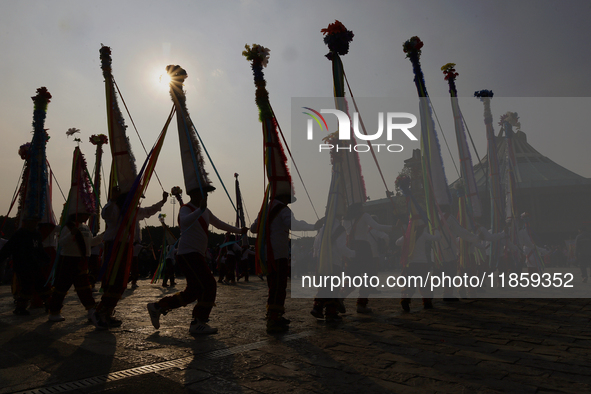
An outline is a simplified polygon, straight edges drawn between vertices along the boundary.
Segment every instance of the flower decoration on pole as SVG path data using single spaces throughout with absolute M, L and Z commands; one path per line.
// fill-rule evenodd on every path
M 182 200 L 182 195 L 183 191 L 180 186 L 173 186 L 171 190 L 171 195 L 174 196 L 181 206 L 184 205 L 183 198 Z
M 100 135 L 93 135 L 89 138 L 89 142 L 90 142 L 94 145 L 103 145 L 107 143 L 108 143 L 108 138 L 107 136 L 103 134 L 98 134 Z
M 247 44 L 242 54 L 247 60 L 251 62 L 256 90 L 255 95 L 255 101 L 259 110 L 259 119 L 262 123 L 264 119 L 273 118 L 273 114 L 269 102 L 268 92 L 266 88 L 266 83 L 262 69 L 267 66 L 270 53 L 269 49 L 257 44 L 253 44 L 252 47 Z
M 402 174 L 396 178 L 395 183 L 395 188 L 401 190 L 404 195 L 408 195 L 410 191 L 411 181 L 409 176 Z
M 418 36 L 413 36 L 403 44 L 403 49 L 406 54 L 406 57 L 410 58 L 411 62 L 416 56 L 416 59 L 420 58 L 421 53 L 421 49 L 424 44 Z
M 165 222 L 166 214 L 159 214 L 158 217 L 158 219 L 164 226 Z
M 505 122 L 507 122 L 512 126 L 517 128 L 517 130 L 520 130 L 520 126 L 519 117 L 517 112 L 512 112 L 508 111 L 506 114 L 502 115 L 499 124 L 501 126 L 503 126 Z
M 31 146 L 31 143 L 29 142 L 25 144 L 24 144 L 19 147 L 18 153 L 22 160 L 26 160 L 27 156 L 29 155 L 29 151 Z
M 336 20 L 326 28 L 320 30 L 324 35 L 324 42 L 329 48 L 330 52 L 325 55 L 329 60 L 333 60 L 334 53 L 341 56 L 348 54 L 350 42 L 353 40 L 354 35 L 352 31 L 346 29 L 346 28 L 340 21 Z
M 68 137 L 80 132 L 80 130 L 76 128 L 69 128 L 66 132 L 67 137 Z
M 441 67 L 441 69 L 445 77 L 444 79 L 449 82 L 455 86 L 455 78 L 460 74 L 456 72 L 455 68 L 456 64 L 454 63 L 448 63 Z
M 178 186 L 176 186 L 171 189 L 171 193 L 173 196 L 182 195 L 182 189 Z

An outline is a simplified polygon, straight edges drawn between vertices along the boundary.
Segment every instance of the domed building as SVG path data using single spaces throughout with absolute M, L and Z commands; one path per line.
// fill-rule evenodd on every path
M 539 152 L 528 142 L 526 133 L 518 129 L 514 134 L 511 127 L 507 126 L 509 131 L 515 164 L 513 171 L 516 185 L 514 200 L 517 215 L 527 211 L 530 215 L 530 221 L 540 244 L 558 244 L 567 239 L 572 239 L 576 236 L 578 227 L 584 223 L 591 223 L 591 178 L 586 178 L 563 167 Z M 487 227 L 490 223 L 491 209 L 489 183 L 488 156 L 484 156 L 480 162 L 474 166 L 474 171 L 482 207 L 482 217 L 478 220 Z M 366 211 L 381 218 L 382 223 L 394 224 L 397 220 L 405 218 L 407 214 L 403 197 L 396 196 L 396 213 L 388 199 L 371 200 L 364 204 Z M 407 171 L 413 180 L 413 195 L 424 204 L 422 190 L 420 150 L 415 149 L 411 158 L 405 160 Z M 508 140 L 506 136 L 505 128 L 501 128 L 495 139 L 502 183 L 504 184 L 508 169 Z M 459 179 L 450 184 L 450 188 L 454 187 Z M 504 209 L 505 195 L 503 191 L 502 203 Z

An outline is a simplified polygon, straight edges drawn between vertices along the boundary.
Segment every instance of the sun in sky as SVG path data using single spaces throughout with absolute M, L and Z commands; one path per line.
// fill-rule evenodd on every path
M 169 90 L 169 84 L 171 80 L 170 75 L 164 71 L 164 72 L 159 71 L 161 72 L 158 72 L 157 82 L 161 89 L 163 89 L 167 91 Z

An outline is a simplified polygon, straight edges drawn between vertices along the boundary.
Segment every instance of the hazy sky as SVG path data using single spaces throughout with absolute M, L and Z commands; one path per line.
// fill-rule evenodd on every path
M 323 56 L 328 52 L 320 30 L 337 19 L 356 35 L 343 61 L 355 97 L 395 97 L 409 99 L 416 97 L 411 64 L 406 58 L 401 45 L 412 36 L 417 35 L 425 43 L 421 60 L 430 97 L 448 98 L 448 88 L 439 67 L 449 62 L 457 63 L 459 95 L 467 97 L 462 107 L 480 156 L 487 153 L 481 106 L 472 96 L 475 90 L 490 89 L 496 94 L 492 104 L 495 127 L 500 115 L 509 110 L 518 112 L 529 142 L 541 153 L 584 177 L 591 177 L 589 122 L 584 120 L 590 104 L 591 79 L 588 74 L 591 63 L 590 40 L 591 2 L 585 1 L 241 1 L 12 1 L 0 1 L 0 134 L 0 164 L 3 169 L 0 205 L 6 214 L 23 164 L 16 151 L 20 145 L 31 140 L 33 104 L 31 98 L 37 88 L 45 85 L 53 96 L 45 124 L 49 130 L 48 157 L 65 195 L 69 188 L 72 153 L 76 144 L 64 134 L 71 127 L 80 128 L 81 147 L 91 169 L 94 165 L 94 146 L 88 142 L 89 135 L 107 132 L 104 83 L 99 58 L 101 43 L 112 48 L 113 74 L 146 147 L 152 147 L 172 106 L 167 87 L 158 80 L 168 64 L 180 64 L 190 75 L 186 82 L 187 104 L 192 118 L 230 194 L 234 197 L 233 174 L 238 173 L 249 218 L 254 221 L 262 200 L 264 189 L 261 126 L 254 100 L 255 90 L 250 65 L 241 54 L 245 44 L 256 43 L 272 49 L 268 67 L 264 70 L 271 101 L 284 134 L 291 139 L 292 97 L 332 97 L 331 63 Z M 180 164 L 176 122 L 172 123 L 156 170 L 167 192 L 176 184 L 184 188 Z M 329 157 L 325 153 L 323 165 L 309 167 L 307 154 L 298 153 L 296 160 L 317 210 L 322 216 L 329 180 Z M 210 197 L 210 208 L 221 220 L 234 221 L 233 209 L 211 167 L 206 164 L 217 191 Z M 404 152 L 390 155 L 381 166 L 391 190 L 404 161 L 419 144 L 404 140 Z M 433 101 L 444 134 L 455 155 L 455 140 L 448 99 Z M 376 199 L 386 196 L 374 163 L 361 159 L 370 197 Z M 316 220 L 298 177 L 294 181 L 298 202 L 292 206 L 296 214 L 310 221 Z M 146 157 L 129 117 L 124 115 L 139 168 Z M 153 177 L 144 205 L 159 201 L 162 190 Z M 450 182 L 458 178 L 444 146 L 447 175 Z M 64 200 L 56 186 L 53 195 L 55 212 L 59 215 Z M 110 164 L 110 151 L 106 146 L 104 167 L 107 174 Z M 559 98 L 537 107 L 541 97 Z M 167 204 L 165 210 L 170 225 L 173 205 Z

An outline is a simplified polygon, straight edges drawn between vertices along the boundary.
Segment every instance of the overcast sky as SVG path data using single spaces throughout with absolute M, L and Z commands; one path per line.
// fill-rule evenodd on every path
M 245 44 L 258 43 L 272 50 L 268 66 L 264 71 L 271 102 L 288 142 L 292 131 L 292 97 L 332 97 L 331 63 L 323 56 L 328 52 L 320 30 L 337 19 L 356 34 L 343 63 L 355 97 L 415 99 L 416 95 L 411 64 L 405 57 L 401 44 L 417 34 L 424 43 L 421 61 L 429 93 L 434 99 L 434 106 L 453 156 L 457 152 L 447 89 L 440 67 L 449 62 L 456 62 L 458 93 L 466 98 L 461 105 L 481 158 L 487 151 L 481 104 L 471 97 L 475 90 L 490 89 L 496 94 L 492 104 L 495 127 L 500 115 L 509 110 L 518 112 L 529 142 L 541 153 L 582 176 L 591 177 L 589 113 L 591 79 L 588 74 L 591 63 L 590 40 L 591 2 L 587 1 L 260 1 L 33 1 L 0 1 L 0 118 L 2 183 L 0 205 L 6 215 L 22 166 L 17 147 L 31 140 L 33 104 L 31 98 L 39 87 L 46 86 L 52 95 L 45 125 L 51 137 L 47 146 L 48 158 L 65 195 L 68 189 L 74 141 L 64 133 L 71 127 L 80 128 L 81 147 L 91 169 L 94 165 L 94 146 L 88 142 L 89 135 L 107 132 L 104 83 L 99 58 L 101 43 L 112 48 L 113 74 L 146 147 L 152 147 L 172 106 L 167 86 L 158 81 L 167 64 L 180 64 L 187 72 L 187 104 L 192 118 L 230 195 L 234 197 L 233 174 L 238 173 L 249 218 L 254 221 L 262 200 L 264 189 L 261 126 L 254 100 L 255 90 L 250 65 L 241 54 Z M 328 153 L 323 156 L 324 164 L 309 166 L 316 151 L 299 152 L 295 159 L 319 215 L 323 214 L 330 174 Z M 176 126 L 173 121 L 156 170 L 166 190 L 179 184 L 184 190 Z M 389 154 L 380 165 L 391 191 L 404 161 L 419 144 L 402 138 L 403 152 Z M 221 219 L 232 222 L 235 216 L 211 164 L 206 164 L 217 191 L 210 197 L 210 208 Z M 371 199 L 386 196 L 375 165 L 364 157 L 361 161 Z M 292 206 L 297 215 L 309 221 L 316 220 L 298 177 L 293 180 L 299 201 Z M 128 115 L 124 116 L 139 168 L 146 157 Z M 153 177 L 143 205 L 157 203 L 163 190 Z M 443 154 L 449 182 L 458 178 L 445 145 Z M 55 214 L 60 214 L 64 198 L 56 187 L 53 194 Z M 104 167 L 107 174 L 110 164 L 110 150 L 105 146 Z M 171 224 L 173 205 L 167 204 L 165 211 Z M 369 120 L 375 113 L 360 111 Z M 554 98 L 537 106 L 546 97 Z

